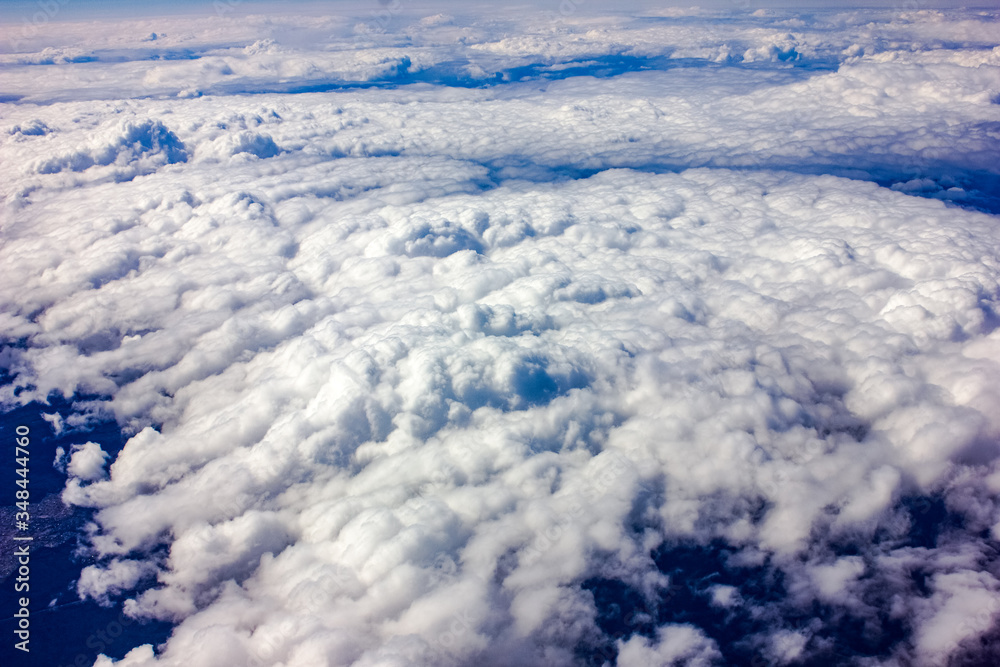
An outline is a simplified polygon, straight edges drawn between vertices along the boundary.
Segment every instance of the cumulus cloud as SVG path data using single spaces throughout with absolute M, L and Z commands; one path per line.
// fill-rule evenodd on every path
M 119 167 L 131 166 L 136 170 L 151 171 L 160 165 L 187 161 L 187 155 L 183 145 L 174 134 L 159 121 L 147 120 L 139 122 L 124 120 L 110 127 L 100 129 L 93 135 L 89 146 L 77 148 L 60 155 L 37 162 L 35 168 L 40 174 L 50 174 L 65 170 L 81 172 L 96 166 L 106 166 L 113 165 Z
M 93 481 L 106 476 L 105 463 L 109 455 L 103 451 L 99 443 L 89 442 L 82 445 L 76 445 L 71 448 L 70 459 L 67 468 L 69 475 L 85 481 Z
M 649 640 L 638 635 L 631 638 L 620 647 L 616 664 L 625 667 L 687 665 L 691 667 L 705 667 L 718 663 L 721 656 L 713 642 L 692 626 L 666 626 L 658 630 L 655 646 Z
M 83 65 L 70 59 L 17 57 L 1 75 L 23 99 L 3 108 L 0 264 L 5 405 L 84 394 L 115 418 L 131 437 L 113 460 L 97 442 L 73 447 L 63 499 L 96 512 L 87 541 L 94 559 L 76 583 L 80 596 L 175 625 L 164 647 L 136 646 L 117 665 L 522 665 L 939 664 L 996 654 L 1000 469 L 1000 260 L 996 198 L 1000 76 L 989 14 L 842 12 L 803 18 L 778 11 L 720 19 L 718 12 L 666 12 L 641 19 L 580 13 L 414 16 L 402 11 L 361 31 L 356 16 L 218 20 L 216 34 L 185 17 L 136 27 L 116 48 L 129 57 L 97 58 L 73 98 L 62 85 Z M 144 60 L 153 31 L 165 49 L 190 40 L 192 58 Z M 56 78 L 28 84 L 39 68 L 59 68 Z M 116 39 L 110 32 L 89 38 L 98 53 Z M 80 28 L 60 27 L 68 49 Z

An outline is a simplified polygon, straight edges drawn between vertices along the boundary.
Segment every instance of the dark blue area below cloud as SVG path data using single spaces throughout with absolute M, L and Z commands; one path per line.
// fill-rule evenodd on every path
M 775 69 L 794 70 L 805 76 L 835 71 L 840 63 L 837 59 L 821 58 L 774 63 L 718 63 L 698 58 L 675 58 L 668 56 L 639 56 L 624 54 L 602 54 L 556 62 L 537 62 L 498 69 L 481 78 L 468 76 L 466 60 L 443 61 L 421 69 L 414 69 L 410 59 L 404 56 L 383 75 L 367 80 L 352 80 L 338 77 L 259 82 L 239 80 L 215 84 L 204 93 L 223 94 L 296 94 L 330 92 L 358 89 L 391 89 L 414 84 L 427 84 L 458 88 L 491 88 L 514 83 L 559 81 L 580 77 L 603 79 L 615 77 L 634 72 L 661 71 L 690 68 L 719 70 L 726 68 L 749 70 Z
M 0 520 L 0 585 L 0 663 L 6 667 L 60 667 L 92 665 L 100 652 L 119 659 L 132 648 L 145 643 L 160 644 L 169 636 L 172 625 L 160 622 L 140 622 L 124 617 L 120 603 L 110 607 L 102 607 L 91 601 L 80 601 L 76 593 L 76 582 L 83 568 L 94 562 L 82 548 L 85 527 L 94 514 L 90 509 L 66 507 L 59 498 L 67 477 L 53 465 L 57 446 L 69 451 L 71 445 L 97 441 L 113 458 L 127 440 L 114 421 L 96 416 L 79 428 L 68 427 L 58 435 L 41 414 L 59 414 L 64 418 L 81 412 L 78 405 L 58 397 L 51 397 L 48 405 L 33 403 L 0 414 Z M 28 531 L 17 531 L 14 523 L 16 486 L 15 431 L 19 425 L 30 430 L 29 461 L 30 517 Z M 17 574 L 13 548 L 25 542 L 12 540 L 14 536 L 31 536 L 29 592 L 15 592 Z M 30 654 L 14 648 L 15 613 L 21 596 L 28 596 L 30 615 Z
M 828 175 L 872 182 L 884 187 L 898 190 L 912 196 L 938 200 L 948 205 L 1000 215 L 1000 175 L 983 170 L 967 169 L 958 164 L 929 161 L 919 166 L 901 156 L 853 156 L 846 158 L 843 165 L 817 159 L 792 159 L 766 155 L 755 166 L 739 166 L 730 164 L 724 159 L 688 162 L 678 161 L 651 162 L 647 159 L 623 160 L 598 160 L 588 156 L 588 162 L 601 161 L 600 167 L 581 164 L 542 165 L 527 157 L 511 155 L 495 159 L 484 164 L 492 181 L 496 183 L 511 179 L 539 182 L 562 182 L 588 178 L 607 169 L 621 168 L 648 173 L 678 173 L 691 168 L 721 168 L 742 171 L 781 171 L 811 176 Z M 926 180 L 926 187 L 906 188 L 909 182 Z
M 929 572 L 917 567 L 900 579 L 882 578 L 865 581 L 863 594 L 848 607 L 814 601 L 803 606 L 795 603 L 785 571 L 769 559 L 762 564 L 740 563 L 740 549 L 719 540 L 706 545 L 680 542 L 666 544 L 651 554 L 659 570 L 669 577 L 670 586 L 651 599 L 621 580 L 596 577 L 583 582 L 582 587 L 594 596 L 598 625 L 608 640 L 601 646 L 580 648 L 579 658 L 589 665 L 600 666 L 617 658 L 616 642 L 639 634 L 652 639 L 664 624 L 694 625 L 717 643 L 726 665 L 756 667 L 774 664 L 766 639 L 780 629 L 801 631 L 810 637 L 802 658 L 793 664 L 812 667 L 864 664 L 888 659 L 913 638 L 909 619 L 892 614 L 893 600 L 914 594 L 928 598 L 933 592 L 928 585 Z M 948 511 L 941 497 L 907 497 L 899 503 L 911 523 L 903 536 L 877 532 L 874 537 L 848 537 L 832 545 L 836 556 L 859 556 L 870 565 L 873 558 L 896 549 L 918 548 L 935 549 L 941 541 L 965 529 L 961 517 Z M 975 667 L 995 666 L 1000 630 L 969 646 L 954 664 Z M 729 586 L 738 590 L 738 602 L 728 607 L 713 604 L 712 587 Z
M 658 627 L 667 624 L 688 624 L 697 627 L 716 642 L 727 665 L 760 667 L 772 663 L 765 638 L 780 628 L 792 630 L 806 629 L 812 637 L 806 649 L 809 658 L 794 664 L 814 666 L 849 664 L 853 658 L 888 656 L 892 648 L 907 637 L 901 623 L 888 618 L 888 611 L 881 613 L 877 627 L 867 628 L 872 620 L 854 617 L 844 611 L 815 604 L 804 609 L 789 606 L 786 577 L 781 570 L 769 564 L 761 566 L 738 566 L 731 563 L 734 551 L 722 542 L 705 546 L 678 544 L 662 548 L 653 555 L 658 568 L 670 577 L 671 585 L 658 599 L 648 600 L 619 580 L 593 579 L 584 582 L 584 588 L 592 592 L 598 609 L 598 624 L 611 640 L 626 639 L 635 634 L 654 638 Z M 713 605 L 710 588 L 718 585 L 735 587 L 739 591 L 740 603 L 730 608 Z M 606 650 L 615 651 L 610 643 Z

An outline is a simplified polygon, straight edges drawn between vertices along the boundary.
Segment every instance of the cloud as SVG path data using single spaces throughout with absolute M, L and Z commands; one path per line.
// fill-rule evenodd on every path
M 81 445 L 76 445 L 71 448 L 70 460 L 67 467 L 69 475 L 85 481 L 93 481 L 105 477 L 107 473 L 104 468 L 106 460 L 109 456 L 98 443 L 90 442 Z
M 94 398 L 131 436 L 112 461 L 97 442 L 73 448 L 63 499 L 96 512 L 79 595 L 175 625 L 164 647 L 136 647 L 116 665 L 454 665 L 706 665 L 727 663 L 944 664 L 993 652 L 1000 571 L 996 558 L 1000 363 L 995 88 L 1000 85 L 986 16 L 974 13 L 901 15 L 854 10 L 807 19 L 778 12 L 725 19 L 710 11 L 639 18 L 593 15 L 391 16 L 388 27 L 355 37 L 350 16 L 199 21 L 178 17 L 85 38 L 69 23 L 53 34 L 93 44 L 93 62 L 11 60 L 2 76 L 23 99 L 4 108 L 0 286 L 5 406 L 62 394 Z M 187 57 L 148 58 L 150 49 L 185 45 Z M 77 89 L 65 83 L 88 67 Z
M 658 632 L 657 641 L 654 646 L 645 637 L 635 636 L 620 646 L 616 665 L 627 667 L 644 665 L 669 666 L 673 665 L 708 666 L 717 663 L 721 656 L 713 642 L 703 635 L 695 627 L 680 625 L 662 627 Z
M 133 177 L 140 174 L 148 173 L 165 164 L 184 162 L 188 159 L 184 145 L 175 134 L 158 121 L 146 120 L 138 123 L 126 120 L 109 127 L 98 130 L 91 138 L 87 146 L 77 147 L 51 158 L 39 160 L 32 166 L 39 174 L 53 174 L 65 170 L 80 172 L 96 167 L 114 167 L 118 178 Z

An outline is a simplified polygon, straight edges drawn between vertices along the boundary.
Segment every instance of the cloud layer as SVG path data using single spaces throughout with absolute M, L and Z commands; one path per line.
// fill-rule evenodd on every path
M 20 99 L 1 108 L 0 294 L 6 405 L 59 394 L 98 397 L 79 407 L 110 414 L 134 434 L 113 462 L 97 442 L 70 451 L 65 501 L 97 510 L 89 541 L 97 562 L 79 578 L 79 594 L 177 625 L 165 647 L 136 647 L 119 665 L 450 665 L 981 664 L 998 653 L 1000 490 L 1000 228 L 997 224 L 1000 54 L 990 13 L 830 13 L 813 16 L 677 11 L 639 19 L 572 12 L 559 15 L 332 17 L 129 23 L 127 32 L 58 25 L 59 47 L 6 54 L 0 81 Z

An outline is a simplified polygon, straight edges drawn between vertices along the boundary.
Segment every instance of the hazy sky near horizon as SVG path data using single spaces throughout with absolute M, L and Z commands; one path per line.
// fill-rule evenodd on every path
M 269 12 L 274 11 L 287 12 L 299 7 L 309 11 L 383 11 L 391 2 L 376 0 L 298 0 L 286 3 L 273 0 L 156 0 L 140 3 L 123 0 L 0 0 L 0 22 L 29 20 L 39 11 L 46 13 L 51 20 L 94 17 L 170 15 L 201 12 L 214 13 L 217 2 L 227 5 L 237 13 Z M 865 7 L 896 8 L 903 10 L 970 7 L 996 8 L 1000 3 L 988 0 L 823 0 L 813 2 L 790 0 L 581 0 L 572 4 L 587 11 L 618 11 L 671 7 L 699 7 L 717 10 L 750 11 L 763 8 L 783 8 L 807 12 L 811 11 Z M 558 10 L 566 0 L 495 0 L 491 2 L 448 0 L 401 0 L 400 9 L 405 14 L 426 11 L 458 11 L 465 13 L 501 6 L 522 6 L 543 10 Z

